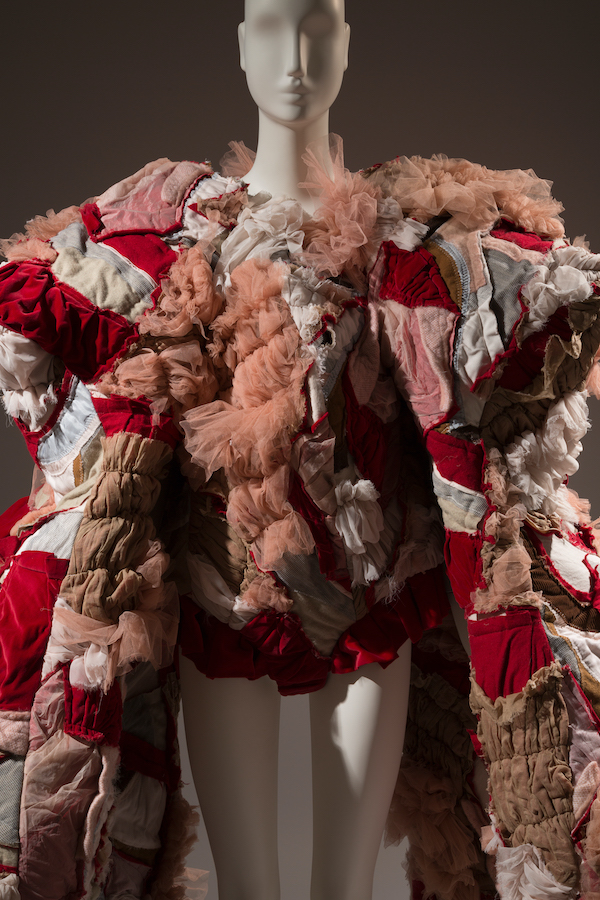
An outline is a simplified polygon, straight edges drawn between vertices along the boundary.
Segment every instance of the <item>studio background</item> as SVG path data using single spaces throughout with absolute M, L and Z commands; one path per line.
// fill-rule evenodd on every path
M 125 0 L 88 4 L 64 0 L 58 3 L 5 5 L 0 22 L 1 141 L 0 236 L 7 237 L 34 215 L 85 201 L 155 158 L 211 160 L 215 166 L 233 138 L 256 146 L 256 111 L 238 64 L 236 26 L 243 16 L 242 0 L 164 2 Z M 598 44 L 600 8 L 596 1 L 536 4 L 530 0 L 506 0 L 501 4 L 431 0 L 426 5 L 393 0 L 346 0 L 347 19 L 352 27 L 349 70 L 331 116 L 331 129 L 344 137 L 347 166 L 353 170 L 403 154 L 429 156 L 440 151 L 497 168 L 533 168 L 539 176 L 554 180 L 554 194 L 563 202 L 568 235 L 583 235 L 600 251 L 600 223 L 598 219 L 600 118 Z M 286 759 L 282 777 L 282 868 L 287 873 L 284 900 L 306 897 L 309 810 L 306 707 L 302 698 L 291 698 L 284 706 L 283 736 Z M 18 430 L 3 418 L 0 427 L 0 509 L 29 492 L 32 467 Z M 600 456 L 600 403 L 591 400 L 591 416 L 598 428 L 586 437 L 580 472 L 571 479 L 571 486 L 592 500 L 592 513 L 600 516 L 600 490 L 595 465 Z M 399 854 L 386 850 L 379 862 L 374 900 L 402 897 Z M 204 843 L 194 856 L 197 866 L 213 868 Z M 217 900 L 214 879 L 208 897 Z

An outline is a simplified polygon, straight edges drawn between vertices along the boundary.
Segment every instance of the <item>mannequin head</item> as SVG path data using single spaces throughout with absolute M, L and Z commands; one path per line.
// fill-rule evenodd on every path
M 275 122 L 292 127 L 301 127 L 317 119 L 328 111 L 339 92 L 348 60 L 349 27 L 344 20 L 344 0 L 245 0 L 245 21 L 240 24 L 238 31 L 241 67 L 245 71 L 250 92 L 260 111 Z

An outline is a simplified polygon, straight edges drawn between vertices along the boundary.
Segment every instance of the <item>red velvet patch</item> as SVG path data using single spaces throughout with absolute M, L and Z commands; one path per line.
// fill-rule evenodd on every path
M 28 498 L 24 497 L 14 502 L 4 513 L 0 515 L 0 538 L 9 537 L 11 528 L 29 511 Z
M 444 308 L 458 313 L 457 307 L 451 296 L 434 257 L 422 246 L 413 251 L 400 250 L 393 242 L 384 242 L 382 249 L 385 254 L 385 272 L 380 289 L 380 299 L 392 299 L 406 306 L 412 307 L 433 306 Z
M 534 233 L 528 232 L 506 219 L 501 219 L 499 226 L 490 232 L 492 237 L 511 242 L 526 250 L 533 250 L 545 253 L 552 249 L 553 241 L 544 240 Z
M 476 621 L 468 620 L 469 637 L 471 649 L 471 663 L 475 673 L 477 682 L 493 703 L 500 696 L 504 696 L 521 691 L 527 682 L 537 670 L 550 664 L 554 658 L 537 609 L 529 607 L 508 609 L 506 615 L 499 615 Z
M 121 316 L 107 309 L 100 309 L 71 287 L 56 280 L 48 265 L 34 262 L 24 262 L 20 264 L 10 263 L 0 269 L 0 325 L 33 340 L 50 354 L 58 356 L 70 370 L 85 382 L 95 381 L 137 337 L 137 329 Z
M 530 384 L 541 371 L 543 366 L 548 340 L 553 334 L 568 342 L 572 336 L 572 330 L 568 323 L 568 307 L 563 306 L 550 317 L 543 330 L 532 334 L 526 338 L 520 350 L 505 367 L 498 381 L 499 386 L 511 391 L 520 391 Z
M 169 769 L 165 752 L 160 750 L 137 736 L 124 731 L 121 736 L 120 744 L 121 748 L 121 764 L 126 769 L 146 775 L 168 785 L 169 790 L 175 790 L 178 784 L 170 784 Z
M 113 236 L 103 240 L 100 235 L 100 241 L 115 250 L 140 269 L 150 275 L 157 284 L 160 292 L 160 281 L 166 274 L 177 258 L 177 253 L 156 234 L 126 234 Z
M 113 394 L 110 398 L 92 397 L 93 404 L 107 437 L 117 433 L 126 432 L 135 432 L 146 438 L 162 441 L 173 448 L 178 445 L 182 436 L 173 421 L 172 416 L 164 414 L 159 416 L 157 425 L 152 422 L 152 415 L 149 402 L 142 399 L 134 400 Z
M 299 617 L 293 613 L 279 613 L 267 609 L 260 613 L 239 632 L 251 644 L 270 677 L 277 682 L 280 692 L 286 696 L 316 690 L 324 685 L 329 671 L 329 660 L 320 656 L 304 632 Z
M 386 665 L 396 658 L 398 647 L 409 637 L 414 641 L 419 639 L 426 628 L 435 627 L 450 610 L 443 583 L 442 566 L 434 570 L 410 578 L 394 604 L 376 603 L 367 615 L 344 632 L 330 658 L 321 657 L 304 632 L 299 618 L 291 613 L 261 612 L 240 631 L 236 631 L 198 608 L 189 598 L 182 598 L 179 643 L 182 653 L 209 677 L 243 677 L 255 679 L 267 674 L 276 681 L 281 695 L 291 695 L 318 690 L 324 685 L 329 672 L 352 672 L 365 663 L 377 662 Z
M 377 490 L 381 493 L 384 479 L 389 440 L 390 426 L 383 423 L 381 419 L 370 409 L 366 405 L 362 406 L 357 401 L 347 368 L 343 372 L 343 388 L 345 400 L 346 418 L 346 439 L 348 448 L 362 477 L 372 481 Z
M 83 222 L 90 236 L 98 234 L 103 228 L 100 210 L 99 209 L 96 203 L 89 203 L 81 207 L 80 210 Z
M 64 680 L 65 698 L 65 715 L 64 732 L 95 743 L 118 747 L 121 731 L 122 707 L 122 697 L 119 683 L 115 681 L 109 691 L 105 693 L 100 689 L 88 691 L 70 684 L 67 670 L 65 672 Z
M 306 522 L 314 538 L 318 557 L 320 570 L 328 579 L 336 581 L 349 591 L 351 588 L 351 583 L 347 569 L 342 570 L 338 569 L 337 563 L 329 532 L 325 523 L 325 518 L 322 512 L 307 494 L 301 479 L 297 473 L 292 470 L 290 480 L 290 487 L 288 497 L 290 503 Z
M 419 642 L 412 648 L 412 661 L 425 675 L 436 674 L 440 676 L 466 698 L 470 693 L 470 670 L 468 662 L 459 660 L 449 660 L 436 650 L 424 650 Z
M 481 535 L 462 532 L 447 531 L 444 551 L 448 575 L 455 598 L 460 606 L 468 611 L 472 610 L 471 593 L 476 589 L 477 575 L 477 570 L 482 544 Z
M 476 491 L 482 491 L 484 458 L 483 447 L 470 441 L 458 438 L 432 430 L 426 435 L 426 446 L 441 476 L 446 479 L 460 485 Z
M 26 551 L 15 558 L 3 584 L 0 588 L 0 709 L 25 711 L 31 708 L 35 692 L 39 688 L 43 658 L 50 631 L 53 607 L 68 566 L 68 560 L 57 559 L 52 554 L 39 551 Z

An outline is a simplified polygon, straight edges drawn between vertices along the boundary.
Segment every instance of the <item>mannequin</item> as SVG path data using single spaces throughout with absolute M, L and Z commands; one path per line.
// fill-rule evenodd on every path
M 219 175 L 208 163 L 157 159 L 82 206 L 37 218 L 2 246 L 9 261 L 0 268 L 0 388 L 39 468 L 32 493 L 0 517 L 0 900 L 172 900 L 185 892 L 182 869 L 193 835 L 193 816 L 181 796 L 176 726 L 179 693 L 173 652 L 178 644 L 192 760 L 225 900 L 278 898 L 275 802 L 279 692 L 311 693 L 315 803 L 313 898 L 368 899 L 383 820 L 392 841 L 409 837 L 408 871 L 417 896 L 503 898 L 595 896 L 599 893 L 600 707 L 598 557 L 586 507 L 567 487 L 587 424 L 584 385 L 598 392 L 600 257 L 567 239 L 548 185 L 529 170 L 494 171 L 461 159 L 401 157 L 353 174 L 344 168 L 338 145 L 326 155 L 327 114 L 346 65 L 348 32 L 335 0 L 249 0 L 240 34 L 242 59 L 262 119 L 256 162 Z M 467 622 L 472 669 L 449 616 L 444 570 Z M 490 784 L 477 794 L 477 756 L 486 763 Z M 414 644 L 407 704 L 409 642 Z
M 397 659 L 384 669 L 374 662 L 349 675 L 337 675 L 310 697 L 313 783 L 314 837 L 311 900 L 367 900 L 371 895 L 374 869 L 401 755 L 409 687 L 410 643 L 405 642 Z M 220 900 L 279 900 L 276 802 L 279 698 L 275 684 L 266 677 L 253 682 L 234 678 L 211 680 L 200 674 L 188 659 L 181 658 L 181 673 L 184 716 L 193 774 L 216 865 Z M 259 111 L 259 139 L 255 162 L 245 178 L 253 195 L 263 191 L 296 199 L 311 214 L 315 200 L 301 184 L 306 179 L 305 148 L 317 142 L 326 147 L 330 107 L 338 93 L 348 61 L 349 30 L 342 0 L 246 0 L 245 19 L 239 26 L 240 63 Z

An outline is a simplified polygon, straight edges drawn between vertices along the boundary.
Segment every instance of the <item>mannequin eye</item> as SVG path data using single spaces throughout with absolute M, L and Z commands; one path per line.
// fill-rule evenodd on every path
M 333 32 L 335 26 L 335 22 L 333 18 L 326 13 L 320 12 L 315 12 L 305 17 L 301 24 L 301 30 L 308 38 L 315 39 L 325 37 Z

